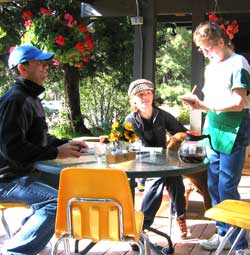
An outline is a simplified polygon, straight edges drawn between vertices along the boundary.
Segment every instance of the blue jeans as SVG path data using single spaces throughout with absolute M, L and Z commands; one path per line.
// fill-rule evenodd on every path
M 238 186 L 240 181 L 245 158 L 246 145 L 249 143 L 249 125 L 250 121 L 247 117 L 242 123 L 232 150 L 231 154 L 226 154 L 215 151 L 210 148 L 206 149 L 207 156 L 210 162 L 210 165 L 208 171 L 208 188 L 212 203 L 213 206 L 217 204 L 226 199 L 233 199 L 238 200 L 240 199 L 240 195 L 238 191 Z M 216 223 L 217 231 L 219 235 L 224 236 L 228 229 L 229 229 L 230 225 L 217 221 Z M 247 247 L 247 241 L 244 236 L 238 243 L 236 249 L 243 249 Z M 239 231 L 233 235 L 230 240 L 232 242 L 235 240 L 236 236 Z
M 41 251 L 46 245 L 54 234 L 55 219 L 57 204 L 57 190 L 45 184 L 41 183 L 32 177 L 25 176 L 23 177 L 6 182 L 0 182 L 0 201 L 13 202 L 23 202 L 30 205 L 33 209 L 32 213 L 23 220 L 23 224 L 20 230 L 11 240 L 7 247 L 7 255 L 19 255 L 23 254 L 28 255 L 35 255 Z
M 180 216 L 185 215 L 185 209 L 186 203 L 184 193 L 185 195 L 185 188 L 183 182 L 182 176 L 176 176 L 174 177 L 152 178 L 146 178 L 145 189 L 142 204 L 142 210 L 144 214 L 144 221 L 145 225 L 149 226 L 153 223 L 155 216 L 157 212 L 160 207 L 162 201 L 164 185 L 167 189 L 177 215 L 177 217 Z

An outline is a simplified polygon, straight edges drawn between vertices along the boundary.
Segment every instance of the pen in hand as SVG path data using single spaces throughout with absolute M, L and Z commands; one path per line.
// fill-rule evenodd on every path
M 194 93 L 197 87 L 197 85 L 194 85 L 193 90 L 192 88 L 191 94 L 195 94 Z
M 195 102 L 193 96 L 195 91 L 197 87 L 197 85 L 193 85 L 195 86 L 193 87 L 191 93 L 189 93 L 189 98 L 183 98 L 183 101 L 186 103 L 184 104 L 190 105 L 190 106 L 195 104 Z

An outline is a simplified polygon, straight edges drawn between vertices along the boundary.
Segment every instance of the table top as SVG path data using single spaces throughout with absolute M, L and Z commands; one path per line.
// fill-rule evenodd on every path
M 180 160 L 178 156 L 177 152 L 163 150 L 163 152 L 159 153 L 149 154 L 141 156 L 137 156 L 135 160 L 127 161 L 122 163 L 112 164 L 108 164 L 104 162 L 98 163 L 94 155 L 90 153 L 88 155 L 84 155 L 78 158 L 57 159 L 53 160 L 41 161 L 35 163 L 35 167 L 39 170 L 46 173 L 55 174 L 59 175 L 62 169 L 68 167 L 100 168 L 115 168 L 125 170 L 128 176 L 132 178 L 157 177 L 163 177 L 170 176 L 187 175 L 207 170 L 208 163 L 205 159 L 203 163 L 185 163 Z

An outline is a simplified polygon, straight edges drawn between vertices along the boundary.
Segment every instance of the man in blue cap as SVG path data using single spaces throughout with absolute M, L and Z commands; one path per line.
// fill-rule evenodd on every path
M 87 151 L 87 145 L 82 141 L 70 141 L 56 138 L 47 134 L 48 128 L 45 119 L 44 111 L 38 96 L 45 90 L 42 84 L 48 79 L 48 63 L 53 57 L 54 53 L 46 53 L 35 47 L 30 45 L 21 45 L 13 50 L 10 54 L 8 61 L 9 67 L 17 76 L 13 85 L 0 99 L 0 201 L 12 202 L 23 202 L 31 206 L 33 210 L 31 214 L 23 220 L 23 227 L 14 236 L 1 253 L 12 255 L 17 254 L 36 255 L 43 249 L 51 238 L 54 232 L 54 226 L 57 204 L 57 190 L 39 181 L 39 172 L 33 166 L 35 161 L 53 159 L 57 158 L 80 157 L 81 153 Z

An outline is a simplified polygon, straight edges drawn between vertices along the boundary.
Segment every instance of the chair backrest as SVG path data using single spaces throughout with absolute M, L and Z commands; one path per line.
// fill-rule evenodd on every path
M 93 168 L 89 169 L 83 168 L 66 168 L 61 171 L 59 186 L 58 203 L 55 231 L 56 236 L 59 237 L 64 233 L 68 233 L 67 222 L 67 204 L 70 199 L 75 198 L 88 198 L 111 199 L 120 204 L 123 209 L 123 216 L 124 236 L 129 236 L 138 238 L 135 224 L 135 218 L 133 200 L 128 178 L 124 171 L 115 169 L 97 169 Z M 103 203 L 89 202 L 76 202 L 78 201 L 72 203 L 70 210 L 72 218 L 72 237 L 76 239 L 90 238 L 95 242 L 103 239 L 120 240 L 119 233 L 119 211 L 116 205 L 110 202 Z

